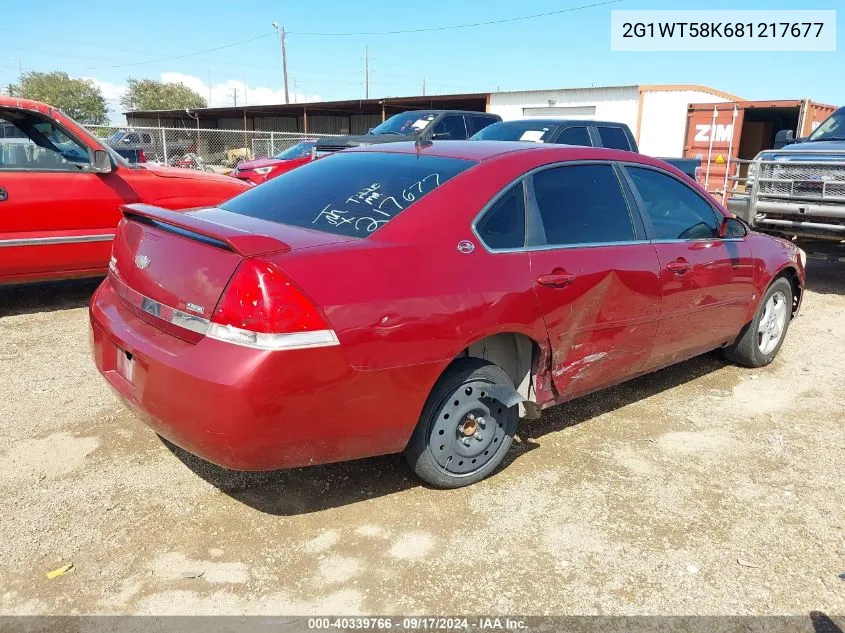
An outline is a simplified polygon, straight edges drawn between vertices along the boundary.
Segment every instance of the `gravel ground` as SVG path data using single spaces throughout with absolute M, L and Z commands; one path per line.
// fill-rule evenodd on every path
M 845 265 L 812 262 L 804 305 L 775 364 L 758 371 L 727 365 L 714 353 L 546 412 L 539 422 L 524 422 L 505 470 L 473 487 L 443 492 L 419 486 L 397 455 L 308 469 L 258 474 L 227 473 L 164 444 L 117 402 L 95 371 L 88 350 L 86 302 L 96 283 L 82 282 L 0 289 L 0 509 L 0 614 L 180 613 L 293 614 L 770 614 L 845 613 L 845 489 L 842 473 L 845 462 Z M 44 573 L 72 562 L 73 570 L 50 581 Z

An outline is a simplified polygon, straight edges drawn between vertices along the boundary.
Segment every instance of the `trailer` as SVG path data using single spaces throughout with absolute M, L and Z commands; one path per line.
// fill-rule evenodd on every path
M 833 106 L 804 99 L 800 100 L 747 101 L 715 103 L 693 103 L 688 106 L 686 136 L 684 147 L 684 157 L 701 159 L 699 182 L 706 190 L 725 203 L 732 189 L 742 192 L 749 164 L 762 151 L 775 148 L 778 132 L 782 130 L 793 130 L 795 138 L 807 136 L 837 108 Z

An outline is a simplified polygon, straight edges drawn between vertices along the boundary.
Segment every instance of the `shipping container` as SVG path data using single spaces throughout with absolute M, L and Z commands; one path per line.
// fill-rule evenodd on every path
M 792 130 L 797 138 L 808 135 L 835 110 L 833 106 L 804 100 L 761 101 L 745 101 L 718 103 L 695 103 L 688 106 L 684 157 L 700 158 L 702 163 L 699 181 L 707 190 L 721 197 L 732 185 L 728 180 L 729 176 L 745 177 L 748 166 L 735 163 L 736 159 L 751 160 L 761 151 L 774 148 L 776 134 L 783 129 Z

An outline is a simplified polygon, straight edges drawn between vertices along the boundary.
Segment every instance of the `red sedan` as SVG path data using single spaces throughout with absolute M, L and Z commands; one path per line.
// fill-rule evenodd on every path
M 316 141 L 303 141 L 270 158 L 263 158 L 247 161 L 243 161 L 231 172 L 230 176 L 256 184 L 260 184 L 307 163 L 312 160 Z
M 661 161 L 628 152 L 578 147 L 452 141 L 378 145 L 339 153 L 309 164 L 227 201 L 219 208 L 179 214 L 143 205 L 127 206 L 114 243 L 111 272 L 91 301 L 95 362 L 108 383 L 155 431 L 198 456 L 229 468 L 255 470 L 300 466 L 403 451 L 418 476 L 437 487 L 456 487 L 478 481 L 496 469 L 510 445 L 520 413 L 536 418 L 542 409 L 717 348 L 739 363 L 755 368 L 772 362 L 798 309 L 805 280 L 803 251 L 787 241 L 750 231 L 687 177 Z

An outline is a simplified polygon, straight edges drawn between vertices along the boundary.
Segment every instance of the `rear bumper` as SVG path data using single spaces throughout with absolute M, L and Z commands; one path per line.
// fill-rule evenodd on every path
M 266 470 L 331 462 L 401 451 L 411 434 L 431 383 L 426 384 L 429 374 L 436 378 L 436 367 L 418 367 L 376 371 L 357 371 L 350 366 L 339 346 L 272 352 L 247 348 L 207 338 L 193 344 L 181 340 L 149 324 L 127 308 L 106 279 L 93 296 L 90 311 L 93 351 L 97 368 L 120 398 L 154 431 L 193 454 L 223 467 L 241 470 Z M 132 354 L 134 370 L 130 381 L 118 370 L 118 354 Z

